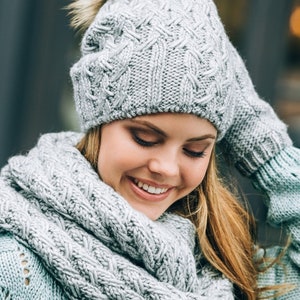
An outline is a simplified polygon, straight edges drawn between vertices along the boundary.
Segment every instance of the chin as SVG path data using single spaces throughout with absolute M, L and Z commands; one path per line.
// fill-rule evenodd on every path
M 141 213 L 150 219 L 150 220 L 155 221 L 165 212 L 158 212 L 154 210 L 152 209 L 154 208 L 145 208 L 137 207 L 133 205 L 131 206 L 137 211 Z

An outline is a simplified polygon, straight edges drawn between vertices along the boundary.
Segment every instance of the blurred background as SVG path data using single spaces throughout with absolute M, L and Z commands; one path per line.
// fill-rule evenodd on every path
M 0 0 L 0 142 L 0 168 L 4 165 L 10 156 L 25 152 L 33 146 L 42 133 L 65 130 L 79 130 L 72 97 L 72 88 L 69 76 L 69 68 L 79 57 L 79 45 L 81 37 L 70 28 L 66 10 L 62 9 L 70 2 L 65 0 L 42 1 L 38 0 Z M 257 90 L 261 97 L 270 103 L 279 115 L 289 126 L 289 132 L 296 146 L 300 148 L 300 0 L 215 0 L 226 30 L 232 41 L 244 59 Z M 250 181 L 236 175 L 244 193 L 248 198 L 259 224 L 258 236 L 261 241 L 266 244 L 278 241 L 281 233 L 267 225 L 265 221 L 266 210 L 261 197 L 251 186 Z

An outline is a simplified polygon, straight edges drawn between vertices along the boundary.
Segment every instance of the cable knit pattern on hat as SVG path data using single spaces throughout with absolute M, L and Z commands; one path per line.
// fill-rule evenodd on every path
M 213 9 L 209 2 L 199 1 L 134 1 L 108 1 L 100 11 L 94 22 L 87 31 L 82 42 L 82 59 L 73 67 L 71 72 L 74 84 L 76 102 L 83 130 L 118 119 L 130 118 L 143 114 L 162 112 L 179 112 L 192 113 L 205 117 L 213 122 L 219 130 L 220 138 L 228 128 L 233 117 L 234 105 L 228 107 L 228 103 L 232 102 L 234 90 L 231 83 L 234 79 L 233 67 L 229 62 L 227 47 L 228 41 L 220 38 L 220 34 L 224 34 L 221 23 L 215 20 Z
M 140 115 L 164 112 L 192 113 L 213 123 L 217 129 L 219 141 L 225 137 L 224 142 L 232 160 L 244 174 L 250 174 L 291 142 L 286 132 L 286 127 L 275 115 L 271 107 L 259 98 L 254 89 L 244 64 L 227 37 L 212 0 L 108 0 L 86 32 L 82 41 L 82 58 L 70 69 L 73 82 L 75 102 L 83 131 L 93 127 L 119 119 L 130 118 Z
M 197 262 L 194 257 L 195 237 L 195 228 L 189 220 L 172 214 L 166 214 L 155 223 L 130 207 L 127 201 L 100 180 L 97 174 L 86 160 L 74 146 L 82 135 L 61 133 L 43 136 L 36 147 L 29 152 L 28 156 L 18 156 L 10 159 L 9 163 L 2 171 L 0 183 L 1 190 L 0 227 L 13 234 L 39 256 L 49 271 L 60 284 L 70 299 L 186 299 L 233 299 L 232 285 L 229 281 L 208 265 L 197 271 Z

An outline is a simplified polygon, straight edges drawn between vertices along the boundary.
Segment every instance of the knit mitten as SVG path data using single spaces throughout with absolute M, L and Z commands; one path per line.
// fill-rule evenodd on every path
M 261 166 L 285 148 L 292 144 L 291 140 L 287 132 L 287 127 L 278 117 L 270 105 L 258 97 L 245 66 L 241 58 L 231 44 L 227 49 L 230 50 L 230 62 L 234 67 L 235 80 L 233 83 L 235 86 L 235 102 L 231 104 L 235 106 L 233 117 L 230 128 L 227 131 L 224 138 L 221 143 L 225 152 L 243 175 L 251 175 Z
M 264 191 L 267 196 L 266 203 L 268 207 L 268 221 L 276 226 L 284 225 L 290 232 L 294 243 L 298 244 L 297 245 L 296 249 L 300 248 L 300 197 L 300 149 L 292 147 L 288 147 L 266 163 L 255 172 L 252 177 L 254 183 L 257 188 Z M 300 266 L 300 256 L 298 252 L 297 264 Z

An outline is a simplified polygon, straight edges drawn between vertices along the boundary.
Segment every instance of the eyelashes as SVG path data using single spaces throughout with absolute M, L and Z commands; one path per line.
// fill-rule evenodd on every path
M 132 135 L 134 140 L 135 140 L 135 142 L 144 147 L 150 147 L 155 145 L 159 143 L 160 142 L 148 141 L 147 141 L 139 137 L 137 134 L 133 133 Z
M 197 152 L 189 150 L 185 148 L 183 148 L 184 152 L 189 156 L 193 158 L 201 158 L 205 156 L 205 152 L 203 151 Z
M 130 129 L 133 140 L 139 145 L 143 147 L 147 147 L 148 148 L 160 144 L 158 143 L 163 143 L 163 140 L 160 139 L 156 140 L 145 140 L 145 139 L 140 137 L 138 132 L 135 130 L 131 130 Z M 194 151 L 187 149 L 189 148 L 183 147 L 185 148 L 182 148 L 184 153 L 188 156 L 192 158 L 201 158 L 205 156 L 205 151 Z

